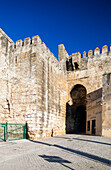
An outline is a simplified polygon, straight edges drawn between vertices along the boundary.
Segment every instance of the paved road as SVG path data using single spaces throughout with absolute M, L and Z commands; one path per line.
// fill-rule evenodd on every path
M 111 168 L 111 138 L 99 137 L 95 136 L 79 135 L 61 135 L 63 136 L 58 136 L 34 141 L 28 140 L 24 140 L 5 142 L 7 143 L 0 142 L 0 170 L 69 170 L 94 170 L 110 170 Z

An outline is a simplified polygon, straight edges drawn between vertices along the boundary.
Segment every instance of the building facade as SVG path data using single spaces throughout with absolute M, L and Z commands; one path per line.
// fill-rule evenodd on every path
M 67 53 L 63 44 L 59 45 L 58 48 L 59 62 L 41 40 L 39 36 L 35 36 L 31 39 L 27 37 L 24 41 L 19 40 L 15 43 L 6 35 L 2 29 L 0 29 L 0 99 L 0 122 L 5 123 L 3 122 L 23 123 L 27 122 L 28 126 L 28 134 L 30 138 L 38 138 L 47 137 L 52 135 L 56 135 L 68 133 L 94 134 L 95 135 L 111 136 L 111 45 L 109 51 L 107 45 L 103 46 L 101 54 L 99 48 L 94 49 L 94 55 L 92 49 L 88 53 L 87 57 L 84 51 L 82 58 L 80 52 L 74 53 L 70 56 Z

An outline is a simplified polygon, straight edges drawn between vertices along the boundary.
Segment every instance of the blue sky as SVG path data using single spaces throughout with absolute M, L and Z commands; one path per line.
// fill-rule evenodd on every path
M 0 3 L 0 26 L 14 42 L 20 39 L 24 40 L 24 38 L 31 37 L 37 35 L 39 35 L 42 40 L 53 53 L 58 58 L 58 44 L 64 44 L 67 51 L 70 55 L 75 52 L 79 52 L 83 53 L 83 51 L 94 50 L 97 46 L 101 49 L 104 44 L 110 46 L 111 42 L 111 0 L 2 0 Z

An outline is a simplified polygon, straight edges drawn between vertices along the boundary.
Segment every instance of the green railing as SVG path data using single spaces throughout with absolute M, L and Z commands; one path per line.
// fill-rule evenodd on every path
M 0 141 L 13 140 L 26 139 L 26 127 L 27 129 L 26 124 L 19 124 L 13 123 L 9 123 L 5 122 L 7 123 L 0 123 Z
M 5 134 L 4 131 L 5 133 L 5 128 L 4 124 L 0 124 L 0 142 L 3 141 L 5 141 Z

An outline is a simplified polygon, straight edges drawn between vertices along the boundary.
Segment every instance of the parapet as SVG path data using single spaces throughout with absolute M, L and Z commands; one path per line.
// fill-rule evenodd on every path
M 20 48 L 20 53 L 22 49 L 24 51 L 22 52 L 27 52 L 27 50 L 32 50 L 32 52 L 36 52 L 36 50 L 39 51 L 40 49 L 40 53 L 44 54 L 40 56 L 47 59 L 49 58 L 53 61 L 52 62 L 54 61 L 55 64 L 57 62 L 58 64 L 58 61 L 54 55 L 46 45 L 44 42 L 42 42 L 41 38 L 37 35 L 35 36 L 33 36 L 32 39 L 29 37 L 24 39 L 24 41 L 20 40 L 16 41 L 16 43 L 14 46 L 12 43 L 11 51 L 13 48 L 16 52 L 16 49 L 18 53 Z
M 43 54 L 40 55 L 45 59 L 49 59 L 50 57 L 50 60 L 57 64 L 58 62 L 58 61 L 54 55 L 46 45 L 44 42 L 42 42 L 41 38 L 37 35 L 32 37 L 32 39 L 29 37 L 24 39 L 24 41 L 20 40 L 16 41 L 16 43 L 15 43 L 6 35 L 4 31 L 0 28 L 0 37 L 5 37 L 3 38 L 5 39 L 1 38 L 0 43 L 0 50 L 5 51 L 5 53 L 7 49 L 7 52 L 11 53 L 12 52 L 16 53 L 16 55 L 20 53 L 24 53 L 28 51 L 31 51 L 33 53 L 37 51 Z M 7 42 L 8 39 L 8 44 Z M 66 50 L 65 53 L 66 55 Z
M 88 57 L 94 56 L 93 55 L 93 50 L 89 50 L 88 53 Z
M 35 51 L 40 49 L 43 53 L 47 53 L 46 57 L 47 56 L 50 56 L 51 58 L 55 58 L 55 57 L 52 53 L 47 47 L 44 42 L 42 42 L 41 38 L 37 35 L 32 37 L 32 39 L 29 37 L 24 39 L 24 41 L 20 40 L 16 41 L 16 43 L 15 43 L 6 35 L 4 31 L 0 28 L 0 34 L 1 38 L 3 36 L 6 38 L 3 38 L 8 40 L 8 44 L 6 48 L 6 46 L 7 42 L 3 43 L 5 42 L 2 43 L 2 38 L 0 45 L 2 50 L 4 45 L 7 50 L 9 51 L 7 52 L 16 51 L 16 49 L 18 54 L 19 52 L 19 50 L 25 52 L 28 50 L 33 50 L 35 53 Z M 84 50 L 83 54 L 82 56 L 79 52 L 73 53 L 69 58 L 69 56 L 66 50 L 64 45 L 63 44 L 59 44 L 61 45 L 58 45 L 58 50 L 59 62 L 60 60 L 62 64 L 63 61 L 71 61 L 72 59 L 72 63 L 78 63 L 80 66 L 81 61 L 88 62 L 86 61 L 90 58 L 94 58 L 94 56 L 99 57 L 102 55 L 111 55 L 111 44 L 110 47 L 110 52 L 108 52 L 108 46 L 106 45 L 105 44 L 102 48 L 102 53 L 100 53 L 100 49 L 98 47 L 93 51 L 94 50 L 89 50 L 88 53 L 88 57 L 87 54 Z
M 31 40 L 28 36 L 28 38 L 25 38 L 24 41 L 20 40 L 16 41 L 16 48 L 22 47 L 23 46 L 30 45 L 31 44 Z
M 100 49 L 97 47 L 94 51 L 94 55 L 100 55 Z
M 41 38 L 37 35 L 35 36 L 33 36 L 32 39 L 32 44 L 37 44 L 42 42 Z
M 72 56 L 72 62 L 75 63 L 80 63 L 81 56 L 80 52 L 76 52 L 78 53 L 73 53 Z
M 106 45 L 105 44 L 102 48 L 102 54 L 106 53 L 107 51 L 108 53 L 108 46 Z
M 83 53 L 83 58 L 86 58 L 87 56 L 87 54 L 85 50 Z
M 108 46 L 106 45 L 105 44 L 102 48 L 102 53 L 100 53 L 100 49 L 97 47 L 94 51 L 93 53 L 93 50 L 89 50 L 88 53 L 88 58 L 96 56 L 100 56 L 102 54 L 107 54 L 108 52 Z M 74 53 L 73 52 L 71 56 L 75 62 L 76 61 L 80 59 L 78 58 L 86 58 L 87 56 L 87 54 L 85 50 L 83 53 L 83 57 L 81 57 L 82 55 L 78 52 Z M 111 50 L 111 44 L 110 46 L 110 52 Z
M 18 40 L 17 42 L 16 40 L 16 48 L 21 47 L 22 47 L 23 41 L 22 40 Z
M 25 38 L 24 41 L 24 46 L 29 45 L 31 44 L 31 40 L 28 36 L 28 38 Z
M 106 45 L 105 44 L 102 48 L 102 53 L 100 53 L 100 49 L 97 47 L 94 51 L 93 53 L 93 50 L 89 50 L 88 53 L 88 57 L 86 51 L 83 52 L 83 54 L 82 56 L 79 52 L 73 53 L 72 54 L 70 57 L 70 59 L 66 61 L 67 69 L 68 71 L 73 70 L 71 71 L 81 69 L 85 69 L 87 68 L 87 64 L 89 59 L 92 59 L 96 57 L 96 59 L 98 58 L 100 59 L 103 55 L 103 57 L 109 55 L 111 55 L 111 44 L 110 46 L 110 50 L 108 53 L 108 46 Z M 69 68 L 70 67 L 72 68 Z
M 32 36 L 32 41 L 30 37 L 24 39 L 24 41 L 20 40 L 16 41 L 15 45 L 11 45 L 12 47 L 12 48 L 16 49 L 27 46 L 30 46 L 31 44 L 35 46 L 42 43 L 42 41 L 38 35 L 33 37 Z M 15 42 L 11 41 L 12 44 Z

